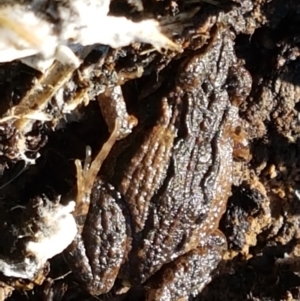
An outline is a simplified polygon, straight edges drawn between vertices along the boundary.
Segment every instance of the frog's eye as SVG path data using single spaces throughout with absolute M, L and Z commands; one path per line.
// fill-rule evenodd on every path
M 45 56 L 49 56 L 52 55 L 56 46 L 56 38 L 52 33 L 52 28 L 50 24 L 36 15 L 33 11 L 29 11 L 25 6 L 16 4 L 14 5 L 8 5 L 0 7 L 0 62 L 5 62 L 10 61 L 39 53 Z

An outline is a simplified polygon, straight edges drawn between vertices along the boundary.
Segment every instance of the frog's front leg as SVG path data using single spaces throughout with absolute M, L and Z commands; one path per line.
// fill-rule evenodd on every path
M 132 115 L 128 115 L 126 104 L 123 95 L 122 90 L 120 85 L 117 84 L 112 87 L 107 87 L 103 93 L 98 96 L 99 107 L 100 106 L 103 117 L 105 120 L 109 130 L 109 132 L 112 132 L 115 126 L 114 124 L 115 120 L 119 119 L 119 129 L 117 135 L 118 140 L 123 138 L 130 134 L 132 130 L 138 123 L 137 119 Z

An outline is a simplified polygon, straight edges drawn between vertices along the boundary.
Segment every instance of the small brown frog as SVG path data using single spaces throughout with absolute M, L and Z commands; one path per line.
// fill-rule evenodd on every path
M 223 235 L 217 231 L 219 221 L 225 210 L 232 184 L 233 148 L 232 134 L 237 121 L 237 109 L 232 104 L 236 97 L 245 97 L 249 90 L 250 79 L 243 68 L 237 63 L 230 34 L 224 30 L 216 29 L 215 35 L 204 50 L 195 51 L 192 57 L 181 63 L 170 92 L 163 98 L 146 99 L 148 104 L 157 104 L 150 119 L 145 118 L 128 138 L 135 141 L 116 158 L 111 155 L 114 168 L 109 180 L 115 187 L 105 184 L 99 179 L 94 182 L 93 187 L 82 179 L 79 164 L 79 185 L 85 191 L 79 190 L 79 204 L 87 204 L 80 217 L 79 233 L 66 253 L 67 259 L 75 275 L 92 295 L 98 295 L 106 293 L 119 285 L 119 293 L 138 287 L 144 289 L 146 300 L 188 300 L 189 296 L 198 294 L 211 279 L 211 273 L 221 260 L 225 242 Z M 91 166 L 93 177 L 116 139 L 117 128 L 106 145 Z M 90 179 L 90 171 L 86 171 Z

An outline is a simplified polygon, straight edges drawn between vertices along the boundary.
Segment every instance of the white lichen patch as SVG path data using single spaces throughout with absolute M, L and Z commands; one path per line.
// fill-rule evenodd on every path
M 145 20 L 138 22 L 134 22 L 124 17 L 117 17 L 108 15 L 110 0 L 70 0 L 51 2 L 44 0 L 20 0 L 16 1 L 0 0 L 0 62 L 5 62 L 20 59 L 34 67 L 43 68 L 41 60 L 47 60 L 46 66 L 50 65 L 51 60 L 56 59 L 65 64 L 73 64 L 78 66 L 80 62 L 68 46 L 75 43 L 85 46 L 97 44 L 102 44 L 110 46 L 114 48 L 123 47 L 135 42 L 142 42 L 152 44 L 156 49 L 160 50 L 163 48 L 175 50 L 179 50 L 179 46 L 174 43 L 163 34 L 161 32 L 158 22 L 154 20 Z M 41 56 L 37 59 L 27 59 L 27 57 L 34 55 Z
M 73 240 L 77 232 L 77 226 L 74 218 L 72 214 L 75 208 L 75 202 L 71 201 L 67 206 L 64 206 L 59 204 L 55 204 L 55 207 L 50 206 L 50 210 L 46 207 L 44 207 L 43 217 L 40 222 L 40 226 L 38 230 L 34 235 L 32 240 L 27 243 L 26 248 L 26 252 L 27 252 L 34 256 L 41 266 L 41 267 L 45 264 L 47 260 L 62 252 Z
M 50 259 L 60 253 L 71 244 L 77 233 L 77 226 L 74 218 L 72 214 L 75 208 L 75 202 L 73 201 L 69 202 L 69 204 L 65 206 L 58 203 L 54 203 L 47 200 L 40 199 L 39 202 L 33 204 L 32 208 L 29 208 L 32 204 L 25 209 L 36 213 L 27 220 L 26 219 L 20 224 L 16 230 L 19 234 L 17 240 L 25 239 L 24 250 L 18 249 L 19 254 L 23 254 L 16 259 L 6 258 L 0 258 L 0 272 L 8 277 L 13 277 L 34 280 L 43 268 L 49 258 Z
M 8 277 L 21 278 L 23 279 L 34 280 L 38 272 L 41 268 L 34 259 L 30 258 L 23 258 L 25 259 L 21 261 L 17 261 L 5 259 L 0 259 L 0 269 L 1 273 Z

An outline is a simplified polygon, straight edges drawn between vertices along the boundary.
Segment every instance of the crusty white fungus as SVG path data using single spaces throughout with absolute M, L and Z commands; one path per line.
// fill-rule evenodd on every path
M 109 11 L 110 0 L 67 0 L 51 2 L 44 0 L 18 0 L 12 1 L 4 0 L 0 0 L 0 62 L 5 62 L 17 59 L 23 59 L 29 56 L 36 55 L 41 55 L 40 60 L 48 60 L 47 66 L 51 60 L 56 59 L 65 64 L 72 64 L 78 66 L 80 62 L 73 52 L 67 47 L 71 44 L 79 44 L 83 46 L 98 44 L 108 45 L 115 48 L 126 46 L 134 42 L 140 42 L 149 43 L 159 50 L 163 48 L 177 50 L 179 50 L 179 46 L 174 43 L 161 33 L 158 22 L 154 20 L 143 20 L 139 22 L 134 22 L 124 17 L 117 17 L 108 15 Z M 27 64 L 36 64 L 38 67 L 39 62 L 33 62 L 31 58 Z M 53 21 L 55 18 L 59 26 Z M 27 59 L 23 60 L 26 64 Z

